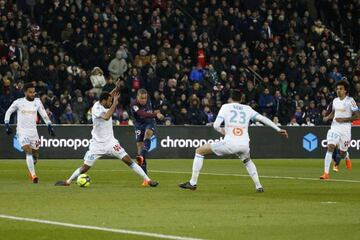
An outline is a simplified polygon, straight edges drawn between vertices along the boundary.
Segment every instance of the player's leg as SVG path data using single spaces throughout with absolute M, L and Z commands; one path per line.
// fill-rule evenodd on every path
M 327 151 L 325 155 L 324 164 L 324 171 L 323 175 L 320 176 L 320 179 L 326 180 L 329 179 L 329 172 L 333 153 L 337 145 L 339 144 L 340 140 L 340 136 L 337 132 L 333 131 L 330 129 L 327 134 Z
M 26 155 L 26 161 L 29 172 L 29 176 L 31 179 L 33 183 L 38 183 L 38 176 L 37 178 L 34 164 L 33 151 L 30 144 L 25 144 L 27 145 L 23 145 L 22 148 L 24 151 Z
M 344 157 L 345 159 L 345 163 L 347 170 L 351 170 L 352 168 L 352 164 L 349 156 L 349 152 L 347 150 Z
M 181 188 L 193 190 L 196 190 L 198 178 L 203 165 L 204 156 L 214 153 L 212 149 L 212 148 L 211 144 L 205 144 L 196 149 L 194 159 L 193 161 L 192 174 L 190 181 L 188 182 L 183 183 L 178 186 Z
M 143 168 L 143 165 L 146 164 L 145 161 L 144 157 L 141 154 L 141 152 L 144 146 L 144 142 L 145 131 L 145 127 L 141 126 L 137 126 L 135 130 L 137 150 L 138 155 L 136 156 L 136 160 L 139 166 L 141 166 L 145 172 L 147 171 L 146 166 Z
M 345 163 L 347 170 L 351 170 L 352 169 L 352 165 L 349 157 L 348 148 L 350 144 L 351 140 L 351 136 L 347 136 L 346 134 L 342 134 L 340 140 L 339 148 L 341 157 L 345 159 Z
M 39 160 L 39 150 L 37 149 L 32 149 L 33 158 L 34 162 L 34 165 L 36 165 L 38 160 Z
M 87 151 L 84 157 L 84 163 L 81 167 L 77 168 L 67 180 L 63 181 L 57 181 L 55 184 L 55 186 L 68 186 L 80 175 L 89 171 L 89 169 L 93 166 L 97 159 L 101 157 L 101 155 L 97 154 L 92 154 L 91 151 Z
M 257 192 L 264 192 L 264 188 L 262 186 L 260 182 L 259 177 L 255 163 L 251 160 L 250 155 L 250 150 L 248 146 L 244 146 L 244 149 L 236 154 L 243 162 L 244 165 L 249 175 L 253 181 Z
M 145 172 L 146 174 L 147 172 L 147 164 L 146 157 L 151 145 L 151 140 L 150 140 L 154 133 L 155 128 L 154 127 L 152 124 L 150 124 L 145 127 L 145 129 L 143 139 L 143 144 L 142 149 L 141 149 L 139 158 L 141 159 L 142 157 L 142 164 L 140 165 Z
M 142 186 L 148 187 L 146 186 L 155 187 L 158 185 L 158 182 L 151 180 L 145 172 L 139 165 L 132 161 L 132 160 L 128 154 L 126 153 L 125 149 L 121 147 L 121 145 L 117 142 L 115 142 L 109 154 L 119 159 L 120 159 L 127 165 L 137 174 L 144 179 Z
M 336 148 L 333 153 L 332 157 L 333 161 L 333 170 L 334 172 L 338 172 L 339 170 L 339 166 L 341 159 L 340 152 L 338 148 Z

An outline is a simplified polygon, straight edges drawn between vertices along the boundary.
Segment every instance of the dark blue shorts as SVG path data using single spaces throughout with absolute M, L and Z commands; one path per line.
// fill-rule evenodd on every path
M 143 142 L 146 129 L 150 129 L 151 130 L 155 133 L 155 124 L 153 123 L 149 123 L 147 124 L 139 125 L 135 125 L 135 133 L 136 141 L 139 142 Z

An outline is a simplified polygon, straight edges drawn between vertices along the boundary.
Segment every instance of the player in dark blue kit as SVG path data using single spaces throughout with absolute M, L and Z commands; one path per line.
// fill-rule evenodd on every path
M 137 144 L 138 153 L 137 160 L 138 164 L 141 166 L 145 173 L 147 172 L 146 156 L 150 148 L 151 142 L 150 138 L 154 135 L 155 131 L 156 118 L 161 120 L 165 117 L 157 110 L 153 111 L 150 99 L 148 97 L 148 92 L 144 89 L 138 89 L 136 100 L 131 104 L 131 109 L 134 120 L 135 132 Z

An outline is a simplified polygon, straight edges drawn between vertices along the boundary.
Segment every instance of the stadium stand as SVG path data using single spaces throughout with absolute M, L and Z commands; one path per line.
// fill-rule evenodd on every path
M 265 115 L 284 125 L 326 125 L 322 120 L 328 105 L 334 97 L 333 84 L 345 77 L 351 84 L 351 94 L 358 103 L 360 99 L 360 60 L 359 56 L 360 2 L 353 0 L 341 1 L 315 1 L 316 14 L 311 15 L 306 1 L 284 1 L 246 0 L 241 1 L 191 0 L 176 0 L 172 1 L 154 0 L 137 1 L 133 0 L 108 1 L 95 0 L 13 1 L 0 0 L 0 121 L 13 100 L 22 96 L 21 87 L 24 82 L 34 82 L 38 93 L 53 123 L 87 123 L 91 121 L 88 111 L 101 92 L 113 88 L 117 79 L 121 80 L 121 102 L 113 119 L 119 125 L 129 125 L 129 105 L 138 88 L 145 88 L 150 92 L 155 108 L 160 109 L 166 118 L 158 124 L 187 124 L 204 125 L 212 122 L 220 106 L 226 101 L 230 89 L 235 88 L 244 91 L 243 101 Z

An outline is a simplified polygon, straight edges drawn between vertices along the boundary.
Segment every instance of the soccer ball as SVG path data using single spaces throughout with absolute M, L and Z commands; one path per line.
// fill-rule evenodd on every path
M 78 176 L 77 180 L 77 184 L 81 187 L 89 187 L 90 185 L 90 177 L 86 174 L 82 174 Z

